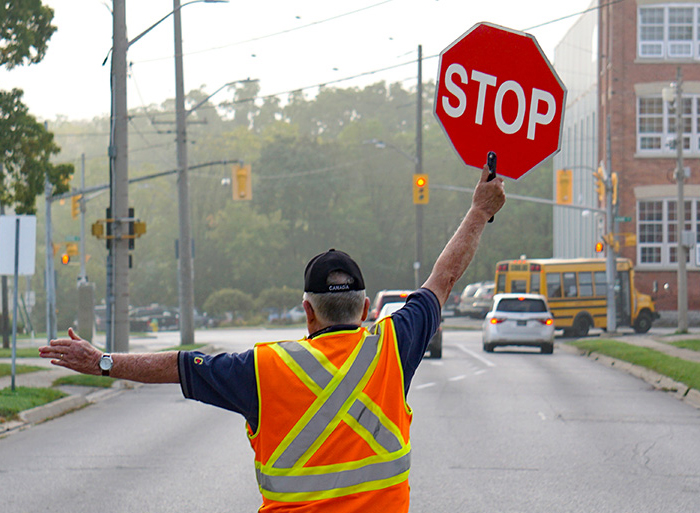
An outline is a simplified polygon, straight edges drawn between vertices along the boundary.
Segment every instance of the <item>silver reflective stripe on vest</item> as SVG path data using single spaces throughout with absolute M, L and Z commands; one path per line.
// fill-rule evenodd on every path
M 258 483 L 262 489 L 275 493 L 293 493 L 318 492 L 354 486 L 369 482 L 392 478 L 410 470 L 410 452 L 396 460 L 373 464 L 361 468 L 336 472 L 310 475 L 274 476 L 263 473 L 260 469 L 256 469 Z
M 325 401 L 299 433 L 291 442 L 273 465 L 274 468 L 292 468 L 297 461 L 301 458 L 320 436 L 338 414 L 344 403 L 348 400 L 367 372 L 377 352 L 379 336 L 375 335 L 366 337 L 355 359 L 347 373 Z
M 348 413 L 361 425 L 365 428 L 382 447 L 391 453 L 401 449 L 401 444 L 397 437 L 386 427 L 382 424 L 380 419 L 359 400 L 355 400 Z M 279 344 L 295 361 L 319 387 L 324 388 L 330 383 L 332 376 L 307 349 L 297 342 L 285 342 Z

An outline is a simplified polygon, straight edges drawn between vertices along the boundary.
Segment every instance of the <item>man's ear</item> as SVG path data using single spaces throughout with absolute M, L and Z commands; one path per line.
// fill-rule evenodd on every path
M 363 313 L 361 319 L 361 321 L 365 321 L 367 319 L 369 311 L 370 306 L 370 302 L 369 298 L 366 297 L 364 303 Z
M 307 324 L 312 324 L 315 320 L 315 313 L 311 304 L 308 300 L 303 300 L 302 305 L 305 311 L 307 319 Z

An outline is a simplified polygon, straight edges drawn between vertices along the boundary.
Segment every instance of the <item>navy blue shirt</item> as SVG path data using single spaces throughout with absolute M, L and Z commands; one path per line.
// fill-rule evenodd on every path
M 181 388 L 185 397 L 230 410 L 242 414 L 253 430 L 257 430 L 258 412 L 258 400 L 254 358 L 254 350 L 250 349 L 242 353 L 223 353 L 211 356 L 198 352 L 180 352 L 178 357 Z M 410 295 L 404 307 L 392 314 L 404 376 L 405 391 L 407 395 L 412 378 L 426 351 L 430 340 L 439 327 L 441 315 L 439 301 L 429 289 L 420 289 Z M 332 326 L 309 336 L 309 338 L 331 331 L 347 329 L 349 326 Z

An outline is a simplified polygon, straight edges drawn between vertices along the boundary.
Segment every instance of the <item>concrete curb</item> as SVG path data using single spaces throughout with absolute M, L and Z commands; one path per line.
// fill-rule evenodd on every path
M 625 361 L 613 358 L 599 353 L 582 350 L 570 345 L 564 343 L 557 346 L 560 348 L 572 353 L 580 355 L 601 363 L 609 367 L 613 367 L 619 369 L 640 379 L 651 385 L 657 390 L 672 393 L 675 398 L 697 409 L 700 409 L 700 391 L 690 388 L 686 385 L 644 367 L 638 366 Z

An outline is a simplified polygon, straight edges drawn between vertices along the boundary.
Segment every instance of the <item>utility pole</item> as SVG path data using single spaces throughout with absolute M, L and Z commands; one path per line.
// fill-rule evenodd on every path
M 678 333 L 688 333 L 688 321 L 687 317 L 688 303 L 687 274 L 686 262 L 688 254 L 688 250 L 684 242 L 685 218 L 684 183 L 683 149 L 682 96 L 682 85 L 683 79 L 681 69 L 679 65 L 677 72 L 675 92 L 676 126 L 676 148 L 677 164 L 676 169 L 677 191 L 677 244 L 678 272 L 677 276 L 678 290 L 677 304 L 678 308 Z
M 109 151 L 111 166 L 111 196 L 110 200 L 112 224 L 111 229 L 114 238 L 110 240 L 110 249 L 108 259 L 108 280 L 113 286 L 108 286 L 107 309 L 112 311 L 111 327 L 108 323 L 107 347 L 108 351 L 121 352 L 129 352 L 129 321 L 128 317 L 129 297 L 128 264 L 129 260 L 128 239 L 121 238 L 128 233 L 128 160 L 128 119 L 126 81 L 127 75 L 127 61 L 126 57 L 128 45 L 126 30 L 125 0 L 113 0 L 113 23 L 112 82 L 112 130 Z
M 45 275 L 46 303 L 46 326 L 47 344 L 51 339 L 55 339 L 57 334 L 56 311 L 55 280 L 52 234 L 52 196 L 53 188 L 47 176 L 45 178 L 44 187 L 46 208 L 45 219 L 45 253 Z
M 416 124 L 416 146 L 415 169 L 415 174 L 423 174 L 422 129 L 422 45 L 418 45 L 418 63 L 417 86 L 417 101 Z M 416 241 L 414 271 L 414 286 L 416 290 L 421 286 L 420 275 L 420 268 L 423 257 L 422 252 L 423 240 L 423 204 L 416 204 Z
M 178 173 L 177 174 L 178 199 L 179 237 L 178 247 L 179 253 L 178 263 L 179 275 L 179 307 L 180 341 L 181 345 L 189 345 L 194 343 L 194 305 L 192 249 L 190 228 L 188 169 L 185 101 L 184 94 L 183 61 L 180 0 L 173 0 L 176 96 L 176 140 Z
M 608 246 L 606 254 L 607 307 L 607 329 L 608 333 L 615 333 L 617 328 L 615 288 L 616 276 L 616 257 L 613 243 L 611 242 Z M 606 167 L 605 171 L 606 211 L 606 229 L 611 241 L 614 233 L 614 228 L 612 196 L 612 175 L 611 152 L 611 131 L 610 115 L 608 115 L 606 122 Z

